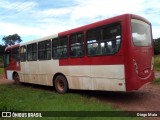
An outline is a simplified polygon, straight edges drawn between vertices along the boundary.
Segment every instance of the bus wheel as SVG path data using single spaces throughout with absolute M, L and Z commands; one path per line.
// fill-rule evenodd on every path
M 19 75 L 16 73 L 15 73 L 13 78 L 16 84 L 20 82 Z
M 68 89 L 68 85 L 67 81 L 65 77 L 61 75 L 58 75 L 55 80 L 55 88 L 57 92 L 61 94 L 66 93 Z

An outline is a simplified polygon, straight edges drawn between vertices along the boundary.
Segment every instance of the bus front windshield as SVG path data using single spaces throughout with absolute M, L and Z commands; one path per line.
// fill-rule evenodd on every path
M 135 46 L 150 46 L 151 44 L 151 32 L 150 28 L 151 29 L 149 24 L 146 23 L 142 21 L 134 19 L 131 20 L 132 30 L 132 39 Z
M 4 56 L 4 67 L 7 67 L 10 63 L 10 51 L 7 51 Z

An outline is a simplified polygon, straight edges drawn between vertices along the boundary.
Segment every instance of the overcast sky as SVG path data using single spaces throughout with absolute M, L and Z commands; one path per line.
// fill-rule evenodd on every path
M 23 41 L 26 41 L 41 37 L 53 34 L 80 26 L 84 25 L 111 17 L 122 14 L 129 13 L 136 14 L 146 18 L 152 23 L 153 34 L 153 38 L 160 38 L 160 0 L 0 0 L 0 42 L 3 36 L 5 36 L 16 33 L 20 35 Z

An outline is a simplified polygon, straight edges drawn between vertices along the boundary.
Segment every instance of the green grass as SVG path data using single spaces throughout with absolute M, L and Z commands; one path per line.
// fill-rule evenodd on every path
M 62 94 L 58 94 L 54 92 L 36 89 L 30 88 L 32 87 L 28 87 L 13 85 L 0 85 L 0 111 L 48 111 L 119 111 L 119 109 L 113 109 L 111 105 L 103 103 L 92 97 L 86 96 L 88 95 L 83 95 L 72 93 Z M 45 119 L 58 120 L 104 120 L 108 119 L 113 120 L 126 120 L 130 119 L 133 120 L 137 120 L 140 118 L 126 117 L 112 117 L 108 118 L 104 117 L 56 117 L 52 118 L 46 117 Z M 24 118 L 25 120 L 27 119 L 31 120 L 31 118 Z M 44 118 L 37 118 L 43 120 L 44 120 Z M 19 119 L 20 118 L 16 118 L 16 120 Z
M 158 55 L 154 57 L 154 68 L 156 71 L 160 71 L 160 55 Z
M 156 78 L 153 83 L 155 84 L 159 84 L 160 86 L 160 78 Z
M 4 68 L 0 68 L 0 74 L 4 74 Z

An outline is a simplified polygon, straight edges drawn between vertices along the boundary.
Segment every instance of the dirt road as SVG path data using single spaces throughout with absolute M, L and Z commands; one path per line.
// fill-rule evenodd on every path
M 13 84 L 15 82 L 13 80 L 9 80 L 5 79 L 4 75 L 0 74 L 0 84 Z
M 156 70 L 155 74 L 155 78 L 160 78 L 160 72 L 157 72 Z

